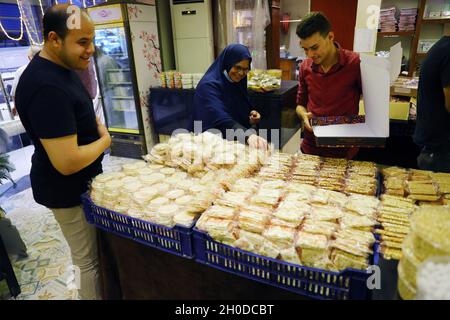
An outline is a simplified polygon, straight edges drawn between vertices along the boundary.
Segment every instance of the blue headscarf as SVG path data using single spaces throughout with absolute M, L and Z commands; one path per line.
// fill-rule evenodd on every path
M 247 94 L 247 77 L 243 78 L 239 83 L 232 82 L 225 76 L 224 71 L 229 72 L 234 65 L 245 59 L 251 63 L 252 59 L 248 48 L 239 44 L 231 44 L 225 48 L 220 55 L 210 67 L 199 83 L 197 87 L 194 99 L 194 120 L 202 122 L 203 131 L 213 128 L 219 129 L 225 137 L 225 129 L 230 129 L 237 123 L 246 128 L 250 128 L 249 118 L 251 107 Z

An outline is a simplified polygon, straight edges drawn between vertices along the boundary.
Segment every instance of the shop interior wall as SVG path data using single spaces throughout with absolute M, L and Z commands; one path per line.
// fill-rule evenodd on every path
M 161 56 L 163 71 L 174 70 L 175 68 L 175 60 L 173 34 L 171 16 L 170 5 L 170 1 L 164 0 L 157 0 L 156 4 L 158 19 L 158 23 L 159 35 L 161 50 Z
M 332 25 L 336 40 L 343 48 L 351 50 L 353 49 L 353 45 L 356 21 L 357 10 L 358 4 L 358 0 L 342 0 L 338 1 L 322 0 L 311 0 L 311 11 L 322 11 L 329 19 Z
M 228 29 L 233 30 L 226 22 L 232 20 L 232 13 L 230 16 L 230 12 L 227 12 L 227 0 L 211 0 L 211 4 L 213 12 L 213 18 L 214 40 L 214 59 L 224 50 L 228 43 Z
M 306 14 L 310 12 L 310 0 L 281 0 L 281 15 L 288 13 L 290 17 L 290 20 L 298 20 L 303 18 Z M 291 55 L 296 57 L 305 55 L 303 51 L 299 45 L 299 39 L 296 33 L 296 29 L 299 22 L 293 22 L 289 24 L 289 29 L 287 34 L 280 32 L 280 44 L 286 46 L 286 49 Z

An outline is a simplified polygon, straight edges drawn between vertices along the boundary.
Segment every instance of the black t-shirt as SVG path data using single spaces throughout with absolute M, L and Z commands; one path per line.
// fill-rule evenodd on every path
M 445 106 L 445 96 L 442 88 L 450 86 L 450 36 L 445 36 L 438 41 L 429 51 L 421 66 L 418 93 L 417 116 L 417 122 L 414 137 L 414 141 L 419 145 L 438 150 L 444 148 L 450 148 L 450 115 Z
M 74 174 L 65 176 L 58 172 L 52 165 L 40 139 L 50 139 L 77 134 L 78 145 L 87 145 L 99 139 L 95 114 L 92 101 L 88 93 L 77 74 L 73 71 L 62 67 L 46 59 L 42 58 L 38 54 L 29 64 L 20 79 L 16 93 L 16 107 L 21 120 L 35 147 L 30 175 L 33 194 L 36 202 L 50 208 L 69 208 L 80 204 L 80 195 L 86 191 L 90 180 L 102 171 L 101 163 L 103 155 L 87 167 Z

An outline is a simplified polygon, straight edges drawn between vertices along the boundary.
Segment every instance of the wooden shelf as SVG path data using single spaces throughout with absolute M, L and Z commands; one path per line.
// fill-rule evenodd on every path
M 422 21 L 423 24 L 443 24 L 450 23 L 450 18 L 438 19 L 426 19 L 425 17 Z
M 415 35 L 415 31 L 401 31 L 397 32 L 378 32 L 378 36 L 387 37 L 404 36 L 413 36 Z
M 427 55 L 428 53 L 418 52 L 421 32 L 425 25 L 438 25 L 440 24 L 448 26 L 450 23 L 450 17 L 440 17 L 437 19 L 427 19 L 425 16 L 426 12 L 425 10 L 428 0 L 417 0 L 418 6 L 417 17 L 415 27 L 415 31 L 383 32 L 378 32 L 378 38 L 382 37 L 385 38 L 405 37 L 397 40 L 406 41 L 410 40 L 409 61 L 409 67 L 408 74 L 410 77 L 414 75 L 417 67 L 423 60 Z M 400 1 L 401 0 L 396 0 L 393 2 Z

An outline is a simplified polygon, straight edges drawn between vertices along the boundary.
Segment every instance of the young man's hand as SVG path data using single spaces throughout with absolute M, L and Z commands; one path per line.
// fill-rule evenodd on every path
M 296 110 L 297 114 L 304 124 L 304 128 L 310 132 L 313 132 L 310 119 L 312 118 L 312 113 L 307 111 L 304 107 L 299 105 Z
M 250 115 L 249 120 L 251 125 L 256 125 L 260 122 L 261 116 L 257 111 L 254 110 L 250 112 Z
M 97 128 L 100 138 L 104 138 L 106 139 L 108 143 L 107 142 L 108 148 L 111 143 L 111 138 L 108 130 L 101 122 L 98 117 L 96 118 L 97 124 Z

